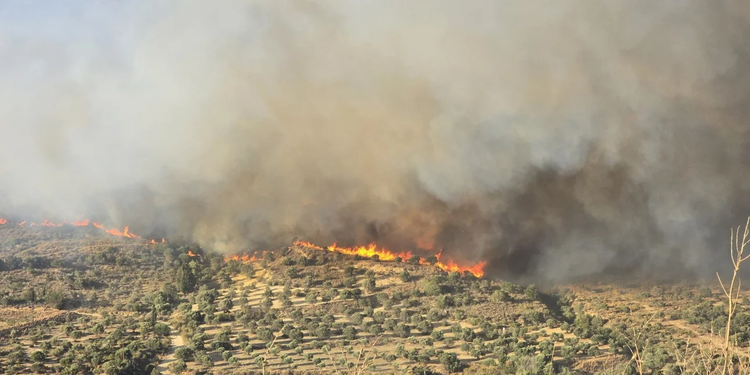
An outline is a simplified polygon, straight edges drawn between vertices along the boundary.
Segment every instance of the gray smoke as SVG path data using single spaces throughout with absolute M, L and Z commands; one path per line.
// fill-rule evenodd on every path
M 556 279 L 620 270 L 661 273 L 704 272 L 726 257 L 728 228 L 748 214 L 750 136 L 747 114 L 750 103 L 750 4 L 744 1 L 609 1 L 605 2 L 449 1 L 144 1 L 17 2 L 0 0 L 0 216 L 30 215 L 68 219 L 91 217 L 141 233 L 185 237 L 223 252 L 279 246 L 297 236 L 324 243 L 362 244 L 372 241 L 398 249 L 439 249 L 464 261 L 489 260 L 492 270 Z

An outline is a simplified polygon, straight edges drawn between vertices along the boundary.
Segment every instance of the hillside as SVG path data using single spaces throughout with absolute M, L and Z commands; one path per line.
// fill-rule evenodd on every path
M 696 284 L 640 284 L 634 287 L 595 283 L 567 285 L 552 290 L 475 276 L 471 273 L 447 272 L 413 258 L 410 262 L 380 261 L 295 245 L 235 260 L 185 243 L 152 243 L 141 239 L 117 237 L 87 226 L 33 227 L 0 226 L 0 369 L 7 373 L 220 373 L 442 373 L 459 372 L 475 374 L 519 373 L 536 374 L 571 373 L 707 373 L 717 370 L 726 312 L 719 290 Z M 742 305 L 734 318 L 732 339 L 740 371 L 745 371 L 750 337 L 750 316 Z

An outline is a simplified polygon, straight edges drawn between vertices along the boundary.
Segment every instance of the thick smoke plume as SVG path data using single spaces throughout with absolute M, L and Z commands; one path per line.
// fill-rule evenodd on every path
M 747 115 L 750 102 L 750 4 L 746 1 L 565 1 L 561 2 L 485 1 L 148 1 L 0 2 L 0 214 L 75 219 L 83 217 L 103 218 L 113 225 L 130 225 L 133 232 L 182 236 L 224 252 L 275 247 L 299 237 L 323 243 L 364 244 L 373 241 L 396 249 L 439 249 L 465 261 L 490 260 L 490 271 L 557 279 L 617 270 L 701 273 L 725 258 L 728 229 L 750 211 L 750 128 Z

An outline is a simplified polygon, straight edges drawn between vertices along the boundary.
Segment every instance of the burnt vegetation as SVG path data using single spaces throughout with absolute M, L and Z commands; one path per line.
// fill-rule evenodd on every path
M 462 372 L 473 374 L 623 374 L 722 373 L 725 327 L 729 326 L 730 353 L 727 372 L 745 372 L 750 331 L 750 314 L 741 303 L 746 297 L 741 293 L 730 322 L 722 296 L 715 286 L 664 284 L 631 288 L 597 284 L 581 284 L 555 289 L 476 277 L 470 273 L 450 272 L 416 262 L 381 261 L 293 246 L 266 253 L 253 263 L 229 259 L 191 244 L 168 243 L 154 244 L 56 228 L 21 229 L 0 227 L 0 300 L 2 307 L 0 326 L 0 370 L 6 373 L 106 373 L 110 374 L 171 373 L 367 373 L 371 372 L 429 374 Z

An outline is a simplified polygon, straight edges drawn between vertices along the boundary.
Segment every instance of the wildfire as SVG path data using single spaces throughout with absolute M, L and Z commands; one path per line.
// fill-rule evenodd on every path
M 88 220 L 89 219 L 71 222 L 65 222 L 55 223 L 45 219 L 44 221 L 38 224 L 34 222 L 29 223 L 30 227 L 38 226 L 49 227 L 60 227 L 68 225 L 79 227 L 85 227 L 91 225 L 112 235 L 134 239 L 142 239 L 142 237 L 136 234 L 130 232 L 128 225 L 121 231 L 114 228 L 107 228 L 102 224 Z M 4 225 L 8 224 L 8 220 L 0 217 L 0 225 Z M 17 225 L 23 227 L 28 223 L 25 220 L 18 223 Z M 151 239 L 149 243 L 155 244 L 157 243 L 155 239 Z M 164 238 L 161 238 L 161 243 L 166 242 Z
M 141 237 L 135 234 L 129 232 L 129 228 L 127 225 L 122 232 L 116 229 L 108 229 L 106 228 L 102 225 L 98 223 L 93 223 L 93 226 L 99 229 L 103 230 L 108 233 L 117 236 L 125 237 L 127 238 L 140 239 Z
M 369 258 L 377 255 L 379 259 L 387 261 L 394 260 L 399 257 L 403 260 L 407 260 L 413 257 L 412 252 L 404 252 L 396 253 L 384 248 L 377 248 L 376 244 L 372 243 L 366 246 L 352 247 L 340 247 L 335 243 L 325 248 L 306 241 L 295 241 L 293 245 L 351 255 L 356 255 Z M 469 267 L 459 265 L 452 260 L 448 260 L 444 262 L 440 260 L 442 253 L 438 253 L 435 257 L 439 260 L 433 264 L 438 267 L 448 272 L 461 272 L 468 271 L 478 277 L 482 277 L 484 273 L 483 269 L 487 262 L 481 262 Z M 424 259 L 420 259 L 420 264 L 425 265 L 431 264 Z
M 295 241 L 294 245 L 323 251 L 327 251 L 370 258 L 377 256 L 380 260 L 391 261 L 399 257 L 405 261 L 413 257 L 412 252 L 395 252 L 382 248 L 378 248 L 376 244 L 372 243 L 366 246 L 352 247 L 340 247 L 335 243 L 325 248 L 306 241 Z M 67 225 L 82 227 L 91 225 L 112 235 L 134 239 L 143 239 L 138 235 L 130 232 L 127 225 L 122 231 L 112 228 L 107 228 L 102 224 L 88 220 L 56 223 L 47 220 L 38 224 L 31 222 L 29 226 L 59 227 Z M 481 278 L 484 274 L 483 269 L 487 262 L 480 262 L 471 266 L 458 265 L 454 260 L 441 260 L 442 252 L 435 255 L 438 261 L 433 263 L 421 258 L 419 264 L 426 265 L 432 264 L 448 272 L 462 272 L 467 271 Z M 251 255 L 247 254 L 226 256 L 225 261 L 255 262 L 263 258 L 267 251 L 255 252 Z M 0 225 L 8 225 L 8 219 L 0 218 Z M 201 255 L 188 251 L 189 257 L 201 257 Z M 21 221 L 17 225 L 22 227 L 26 225 L 26 221 Z M 157 244 L 156 239 L 150 239 L 150 244 Z M 161 243 L 166 243 L 165 239 L 161 238 Z
M 244 263 L 251 262 L 255 262 L 261 260 L 269 251 L 265 251 L 259 252 L 255 251 L 252 255 L 244 254 L 238 254 L 225 256 L 224 259 L 226 261 L 240 261 Z

